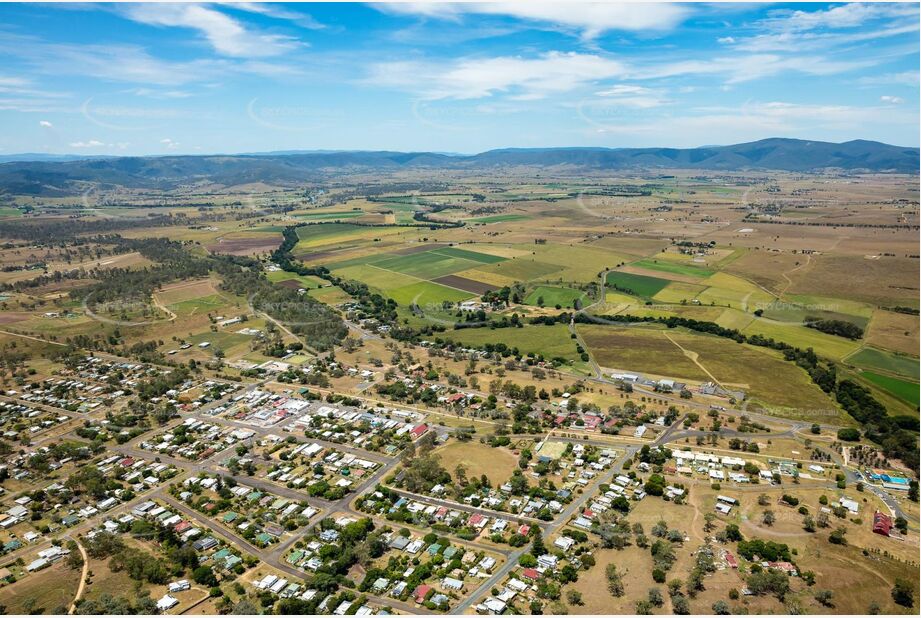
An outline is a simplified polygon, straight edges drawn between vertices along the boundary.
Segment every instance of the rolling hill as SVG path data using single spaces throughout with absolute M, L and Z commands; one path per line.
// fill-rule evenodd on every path
M 182 185 L 206 182 L 224 185 L 238 185 L 253 182 L 292 184 L 352 171 L 438 168 L 464 170 L 519 167 L 556 168 L 561 171 L 593 171 L 619 169 L 657 169 L 768 170 L 804 172 L 825 169 L 916 174 L 919 170 L 919 149 L 863 140 L 835 143 L 778 138 L 772 138 L 749 143 L 684 149 L 668 148 L 549 148 L 493 150 L 473 155 L 451 155 L 429 152 L 357 151 L 319 151 L 225 155 L 137 157 L 103 157 L 92 159 L 14 161 L 0 164 L 0 191 L 17 194 L 50 195 L 70 193 L 75 182 L 117 186 L 168 189 Z

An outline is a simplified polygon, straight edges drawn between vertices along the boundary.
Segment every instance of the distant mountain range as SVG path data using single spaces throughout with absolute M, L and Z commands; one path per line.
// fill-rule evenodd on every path
M 686 149 L 663 148 L 546 148 L 493 150 L 473 155 L 457 155 L 429 152 L 354 151 L 295 151 L 238 155 L 78 158 L 65 155 L 33 155 L 32 159 L 0 163 L 0 191 L 17 194 L 58 195 L 72 192 L 76 182 L 129 187 L 169 189 L 180 185 L 207 182 L 230 186 L 257 182 L 286 185 L 353 171 L 439 168 L 473 171 L 516 167 L 549 168 L 561 171 L 595 171 L 641 169 L 766 170 L 804 172 L 831 169 L 858 171 L 918 174 L 921 163 L 918 148 L 901 147 L 863 140 L 835 143 L 777 138 L 772 138 L 749 143 Z

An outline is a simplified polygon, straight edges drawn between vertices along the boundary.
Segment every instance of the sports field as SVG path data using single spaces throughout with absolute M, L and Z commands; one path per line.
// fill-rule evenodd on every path
M 399 304 L 406 306 L 413 305 L 440 304 L 444 301 L 459 302 L 472 297 L 472 293 L 427 281 L 418 281 L 412 284 L 388 290 L 387 294 Z

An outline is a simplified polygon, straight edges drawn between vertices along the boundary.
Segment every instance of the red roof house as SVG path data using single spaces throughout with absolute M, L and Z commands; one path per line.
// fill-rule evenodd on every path
M 737 561 L 731 553 L 727 552 L 725 555 L 726 563 L 733 569 L 737 569 L 738 565 Z
M 522 524 L 519 528 L 517 533 L 523 536 L 527 536 L 529 534 L 530 530 L 530 526 L 526 524 Z
M 174 526 L 174 531 L 177 533 L 181 533 L 191 528 L 192 524 L 186 521 L 182 521 Z
M 485 523 L 486 517 L 482 515 L 477 513 L 470 516 L 467 523 L 471 526 L 476 527 L 481 527 Z
M 432 592 L 432 587 L 426 584 L 421 584 L 413 591 L 413 596 L 417 603 L 421 603 L 425 601 L 426 596 L 431 590 Z
M 423 423 L 414 427 L 410 432 L 414 440 L 415 439 L 421 437 L 428 429 L 427 424 Z
M 885 536 L 889 536 L 892 526 L 892 518 L 878 511 L 874 513 L 873 525 L 872 532 Z
M 532 580 L 536 580 L 540 578 L 540 573 L 536 569 L 532 568 L 527 568 L 522 571 L 522 576 L 528 579 Z

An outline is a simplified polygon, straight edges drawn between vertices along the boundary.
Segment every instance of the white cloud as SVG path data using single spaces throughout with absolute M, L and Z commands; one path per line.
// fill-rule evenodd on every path
M 821 33 L 793 31 L 763 34 L 739 40 L 735 44 L 736 49 L 753 52 L 779 51 L 794 52 L 801 52 L 822 49 L 880 39 L 886 39 L 903 34 L 913 33 L 919 31 L 919 25 L 917 21 L 859 32 L 836 33 L 826 32 Z
M 769 18 L 761 22 L 765 27 L 780 31 L 803 31 L 817 29 L 843 29 L 864 26 L 872 20 L 892 18 L 917 17 L 918 13 L 917 5 L 912 3 L 849 3 L 822 10 L 812 11 L 794 10 L 773 10 Z
M 822 56 L 784 56 L 777 54 L 752 54 L 748 55 L 724 56 L 706 60 L 690 60 L 636 67 L 627 73 L 631 79 L 655 79 L 688 75 L 724 75 L 729 84 L 746 82 L 787 72 L 795 72 L 811 75 L 832 75 L 871 66 L 876 62 L 871 59 L 859 61 L 830 60 Z
M 176 148 L 181 144 L 169 138 L 163 138 L 159 142 L 169 149 L 174 149 Z
M 919 31 L 919 17 L 917 4 L 880 3 L 870 4 L 851 3 L 817 11 L 791 10 L 785 9 L 771 11 L 768 18 L 756 22 L 751 26 L 760 33 L 746 37 L 732 36 L 719 39 L 720 43 L 732 45 L 738 49 L 751 52 L 769 52 L 773 51 L 796 52 L 824 49 L 867 41 L 889 38 Z
M 199 59 L 186 61 L 165 60 L 152 55 L 144 48 L 133 45 L 114 45 L 94 44 L 80 45 L 48 42 L 36 36 L 5 33 L 0 39 L 0 57 L 4 54 L 20 58 L 31 66 L 34 72 L 54 75 L 71 74 L 91 77 L 107 81 L 138 83 L 149 89 L 153 86 L 173 86 L 191 83 L 201 85 L 203 80 L 238 74 L 249 74 L 272 77 L 297 74 L 299 70 L 295 66 L 264 60 Z M 4 91 L 4 80 L 0 77 L 0 92 Z M 10 84 L 17 84 L 22 80 L 13 80 Z
M 97 140 L 89 140 L 87 141 L 71 142 L 69 147 L 82 149 L 85 148 L 97 148 L 106 145 L 102 142 Z
M 880 97 L 880 101 L 884 103 L 894 104 L 897 105 L 903 103 L 904 101 L 902 98 L 897 96 L 884 95 Z
M 44 128 L 52 128 L 53 126 L 51 122 L 46 120 L 39 120 L 39 125 Z
M 858 79 L 858 83 L 865 86 L 884 85 L 898 85 L 918 88 L 921 77 L 917 71 L 908 71 L 899 73 L 888 73 L 879 75 L 865 76 Z
M 618 76 L 625 71 L 620 62 L 592 54 L 549 52 L 534 58 L 510 57 L 476 58 L 461 59 L 445 66 L 430 63 L 403 61 L 380 63 L 372 66 L 367 82 L 375 85 L 409 90 L 426 99 L 468 99 L 481 98 L 503 93 L 520 100 L 544 98 L 549 95 L 568 92 L 589 83 Z
M 191 93 L 180 90 L 168 90 L 145 88 L 142 87 L 129 90 L 128 92 L 136 96 L 158 99 L 177 99 L 186 98 L 192 96 Z
M 320 30 L 328 27 L 321 23 L 308 14 L 289 10 L 281 5 L 258 2 L 221 2 L 222 6 L 258 14 L 277 19 L 290 21 L 304 28 L 315 30 Z
M 202 5 L 173 3 L 157 3 L 155 4 L 125 4 L 120 7 L 123 15 L 131 20 L 150 25 L 192 28 L 200 32 L 219 54 L 234 57 L 261 57 L 276 56 L 287 52 L 298 46 L 297 41 L 289 36 L 257 33 L 246 29 L 240 22 L 221 12 Z
M 466 14 L 507 16 L 527 21 L 552 25 L 580 31 L 584 38 L 593 38 L 607 31 L 667 31 L 681 23 L 691 12 L 687 6 L 671 3 L 609 3 L 555 2 L 538 1 L 526 2 L 457 3 L 453 2 L 427 3 L 408 2 L 375 4 L 376 8 L 390 13 L 422 16 L 431 18 L 456 20 Z
M 612 104 L 629 108 L 646 109 L 657 107 L 671 103 L 664 95 L 663 91 L 635 85 L 619 84 L 595 93 L 597 97 L 601 97 L 603 101 L 597 102 L 605 105 Z

